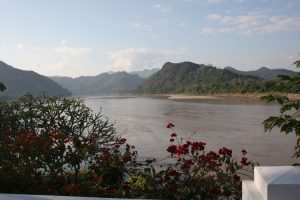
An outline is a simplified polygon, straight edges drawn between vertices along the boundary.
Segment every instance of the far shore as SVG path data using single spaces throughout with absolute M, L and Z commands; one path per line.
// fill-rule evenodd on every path
M 263 96 L 269 95 L 271 93 L 243 93 L 245 94 L 237 93 L 231 94 L 217 94 L 197 95 L 177 94 L 150 94 L 144 95 L 142 96 L 159 97 L 165 97 L 171 100 L 213 100 L 232 99 L 237 99 L 254 100 L 258 100 Z M 279 94 L 282 95 L 287 95 L 290 100 L 300 100 L 300 94 Z

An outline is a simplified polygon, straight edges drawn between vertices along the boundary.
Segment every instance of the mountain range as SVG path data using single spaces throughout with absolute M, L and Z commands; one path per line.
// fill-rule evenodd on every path
M 275 84 L 277 75 L 285 75 L 294 76 L 300 73 L 284 69 L 271 69 L 264 67 L 254 71 L 242 71 L 229 67 L 222 69 L 207 65 L 197 64 L 191 62 L 173 63 L 169 62 L 165 63 L 161 69 L 144 70 L 140 71 L 103 73 L 96 76 L 82 76 L 75 78 L 60 76 L 46 77 L 32 71 L 28 71 L 17 69 L 0 61 L 0 82 L 4 83 L 7 89 L 3 92 L 0 95 L 10 98 L 18 97 L 26 93 L 31 93 L 35 95 L 45 92 L 50 95 L 63 96 L 68 96 L 72 93 L 74 95 L 94 95 L 124 93 L 132 92 L 140 94 L 147 93 L 165 94 L 170 93 L 202 94 L 209 93 L 233 93 L 256 92 L 264 92 L 269 91 L 271 87 Z
M 234 93 L 257 92 L 264 92 L 269 91 L 274 83 L 274 81 L 264 80 L 260 77 L 240 74 L 227 69 L 219 69 L 215 67 L 201 64 L 201 65 L 190 62 L 174 63 L 167 62 L 163 66 L 161 70 L 144 81 L 136 90 L 137 93 L 150 93 L 148 94 L 156 93 L 160 94 L 177 93 L 196 94 L 219 93 Z
M 27 93 L 31 93 L 33 95 L 38 95 L 42 93 L 45 93 L 51 96 L 70 96 L 71 94 L 69 91 L 58 84 L 51 79 L 45 76 L 43 76 L 35 72 L 22 70 L 15 68 L 1 61 L 0 62 L 0 81 L 5 85 L 6 89 L 5 91 L 0 93 L 1 97 L 8 99 L 12 99 L 17 98 Z
M 145 78 L 145 79 L 149 77 L 160 70 L 159 68 L 155 68 L 151 69 L 146 69 L 138 71 L 133 71 L 128 73 L 133 74 L 135 74 L 141 77 L 141 78 Z
M 83 76 L 75 78 L 67 77 L 60 77 L 58 76 L 50 77 L 59 84 L 71 91 L 73 95 L 100 94 L 106 94 L 121 93 L 128 92 L 134 89 L 144 81 L 144 79 L 135 74 L 130 74 L 126 72 L 116 72 L 112 73 L 103 73 L 96 76 Z
M 237 74 L 244 75 L 248 75 L 261 78 L 265 80 L 277 80 L 278 76 L 278 75 L 295 76 L 300 74 L 294 71 L 283 69 L 270 69 L 266 67 L 262 67 L 257 70 L 249 71 L 241 71 L 231 67 L 225 67 L 224 69 L 228 70 Z

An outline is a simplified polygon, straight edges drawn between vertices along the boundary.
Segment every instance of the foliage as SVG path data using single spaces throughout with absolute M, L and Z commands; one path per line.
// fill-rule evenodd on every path
M 0 192 L 10 192 L 44 194 L 75 194 L 79 195 L 80 191 L 73 192 L 72 187 L 80 188 L 83 180 L 87 181 L 93 178 L 103 179 L 103 184 L 112 178 L 105 169 L 115 167 L 115 171 L 118 171 L 119 176 L 115 177 L 114 181 L 122 179 L 127 171 L 127 162 L 131 161 L 134 162 L 135 154 L 130 146 L 125 145 L 126 140 L 116 137 L 115 130 L 106 118 L 102 117 L 101 113 L 93 114 L 90 109 L 85 106 L 82 101 L 73 99 L 63 99 L 42 96 L 35 98 L 29 95 L 16 102 L 9 103 L 3 102 L 0 103 L 0 131 L 1 135 L 0 152 L 0 177 L 1 181 Z M 86 177 L 81 173 L 89 166 L 95 166 L 97 169 L 97 176 Z M 118 158 L 123 158 L 122 165 L 118 165 L 114 162 L 109 162 L 104 165 L 100 162 L 103 156 L 111 159 Z
M 75 78 L 65 77 L 51 77 L 54 81 L 58 83 L 65 88 L 66 88 L 74 94 L 106 94 L 127 92 L 136 88 L 140 84 L 144 81 L 144 79 L 135 74 L 131 74 L 126 72 L 116 72 L 114 73 L 103 73 L 96 76 L 83 76 Z
M 176 64 L 170 63 L 166 63 L 161 70 L 147 79 L 142 85 L 137 88 L 136 93 L 155 93 L 159 94 L 170 93 L 202 94 L 219 93 L 239 93 L 262 92 L 270 91 L 271 87 L 275 84 L 275 81 L 268 81 L 257 78 L 252 76 L 242 75 L 237 74 L 228 70 L 218 69 L 214 67 L 205 65 L 200 65 L 188 62 L 185 62 Z
M 280 116 L 270 116 L 263 122 L 265 130 L 270 132 L 274 127 L 280 128 L 280 131 L 286 134 L 292 133 L 296 133 L 297 141 L 295 147 L 295 151 L 294 156 L 298 158 L 300 155 L 300 100 L 290 100 L 287 96 L 283 95 L 270 95 L 262 97 L 262 100 L 269 102 L 277 102 L 281 106 L 280 111 Z M 292 77 L 283 75 L 279 76 L 281 81 L 274 87 L 274 90 L 279 90 L 287 89 L 296 93 L 300 93 L 300 75 Z M 293 63 L 298 68 L 300 68 L 300 60 Z
M 6 99 L 12 99 L 16 100 L 27 93 L 31 93 L 31 94 L 36 96 L 42 93 L 47 93 L 48 95 L 63 96 L 69 96 L 72 94 L 68 90 L 64 88 L 49 78 L 32 71 L 27 71 L 18 69 L 11 66 L 1 61 L 0 62 L 0 80 L 6 85 L 7 89 L 3 96 Z
M 257 70 L 251 71 L 240 71 L 235 69 L 231 67 L 225 67 L 225 69 L 233 72 L 239 74 L 243 75 L 247 75 L 261 78 L 265 80 L 276 80 L 278 79 L 278 75 L 283 75 L 292 76 L 297 76 L 298 73 L 297 72 L 285 69 L 270 69 L 266 67 L 262 67 Z
M 170 141 L 171 143 L 167 150 L 170 154 L 170 158 L 174 159 L 175 165 L 163 170 L 156 174 L 158 194 L 160 194 L 162 198 L 173 199 L 241 199 L 241 181 L 240 174 L 247 176 L 252 173 L 254 163 L 250 162 L 246 157 L 247 152 L 243 149 L 240 162 L 236 161 L 232 158 L 232 150 L 225 147 L 220 148 L 218 152 L 210 151 L 205 151 L 206 143 L 197 141 L 192 142 L 190 141 L 183 142 L 182 138 L 178 138 L 176 133 L 172 132 Z M 166 127 L 173 129 L 174 125 L 170 124 Z
M 4 84 L 0 82 L 0 91 L 4 91 L 6 88 Z
M 169 154 L 168 159 L 172 159 L 172 164 L 168 167 L 161 168 L 155 167 L 155 159 L 142 161 L 138 161 L 138 155 L 134 147 L 126 143 L 126 139 L 117 137 L 113 125 L 99 113 L 93 114 L 90 109 L 86 107 L 82 101 L 74 99 L 64 99 L 43 96 L 35 97 L 28 95 L 15 102 L 0 102 L 0 193 L 7 193 L 47 194 L 58 195 L 92 196 L 111 197 L 150 198 L 173 199 L 241 199 L 241 173 L 245 176 L 253 170 L 254 164 L 244 156 L 247 152 L 243 149 L 240 161 L 235 161 L 232 156 L 232 151 L 224 146 L 218 152 L 206 151 L 204 142 L 194 141 L 188 141 L 184 142 L 173 132 L 170 140 L 171 144 L 167 149 Z M 174 123 L 166 126 L 174 132 Z

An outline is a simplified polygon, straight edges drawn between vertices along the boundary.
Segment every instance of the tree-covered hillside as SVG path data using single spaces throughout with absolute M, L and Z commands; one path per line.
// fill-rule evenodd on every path
M 136 93 L 152 93 L 161 94 L 176 93 L 197 94 L 220 93 L 235 93 L 258 92 L 264 92 L 269 90 L 274 85 L 274 81 L 267 81 L 256 77 L 244 75 L 240 75 L 232 72 L 228 70 L 218 69 L 214 67 L 205 65 L 201 65 L 189 62 L 176 63 L 178 64 L 167 62 L 169 63 L 165 63 L 161 70 L 146 80 L 142 85 L 137 88 Z
M 66 89 L 65 89 L 55 82 L 47 77 L 41 75 L 37 73 L 32 71 L 28 71 L 17 69 L 5 63 L 0 61 L 0 81 L 5 85 L 6 89 L 1 95 L 2 97 L 11 99 L 12 98 L 17 98 L 27 93 L 31 93 L 33 95 L 38 95 L 42 93 L 47 93 L 48 95 L 61 96 L 68 96 L 72 94 Z
M 89 94 L 106 94 L 127 92 L 136 88 L 140 84 L 145 80 L 134 74 L 129 74 L 125 72 L 117 72 L 111 74 L 107 73 L 103 73 L 96 76 L 82 76 L 77 78 L 63 77 L 50 77 L 56 82 L 69 90 L 74 94 L 80 95 Z
M 225 69 L 235 73 L 238 74 L 244 75 L 248 75 L 261 78 L 267 80 L 278 80 L 278 76 L 280 75 L 291 76 L 293 77 L 298 75 L 298 73 L 297 72 L 285 69 L 271 69 L 266 67 L 262 67 L 257 70 L 249 71 L 241 71 L 231 67 L 226 67 Z

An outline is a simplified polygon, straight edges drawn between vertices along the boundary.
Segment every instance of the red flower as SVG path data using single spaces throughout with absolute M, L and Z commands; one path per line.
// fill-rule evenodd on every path
M 247 162 L 247 158 L 243 157 L 242 158 L 240 162 L 242 164 L 247 166 L 251 163 Z
M 189 146 L 186 145 L 182 145 L 184 146 L 178 146 L 175 152 L 177 155 L 185 155 L 189 153 L 189 151 L 187 147 Z
M 247 152 L 244 148 L 242 151 L 243 156 L 244 155 L 248 153 Z
M 168 173 L 169 176 L 175 176 L 173 177 L 178 176 L 181 175 L 175 170 L 170 170 Z
M 203 149 L 204 151 L 206 143 L 202 142 L 193 142 L 192 145 L 192 149 L 193 151 L 198 150 L 202 151 Z
M 116 193 L 117 191 L 117 190 L 113 188 L 110 188 L 106 189 L 106 192 L 109 193 Z
M 178 135 L 176 133 L 172 133 L 171 136 L 172 137 L 176 137 Z
M 239 180 L 240 182 L 240 176 L 239 176 L 236 174 L 235 173 L 233 177 L 234 179 L 234 180 L 238 182 Z
M 232 155 L 232 150 L 226 148 L 226 147 L 222 147 L 224 148 L 219 149 L 219 154 L 223 155 L 227 155 L 231 157 Z
M 80 191 L 80 185 L 78 184 L 70 184 L 65 186 L 67 187 L 65 188 L 66 192 L 70 194 L 75 193 L 79 193 Z
M 191 167 L 193 163 L 193 161 L 191 160 L 185 160 L 181 167 L 182 170 L 189 170 Z
M 212 151 L 211 150 L 208 154 L 207 152 L 207 158 L 209 158 L 211 160 L 218 160 L 219 159 L 219 155 Z
M 173 154 L 176 152 L 177 146 L 176 145 L 172 145 L 168 147 L 167 150 L 169 152 Z
M 217 167 L 217 162 L 213 160 L 212 160 L 210 161 L 209 162 L 209 166 L 212 167 Z
M 168 123 L 167 128 L 169 128 L 169 129 L 174 127 L 175 125 L 172 123 Z

